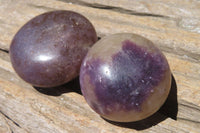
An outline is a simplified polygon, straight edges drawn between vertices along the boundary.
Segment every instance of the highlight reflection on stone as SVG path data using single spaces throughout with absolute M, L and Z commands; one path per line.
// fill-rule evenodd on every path
M 82 64 L 80 74 L 80 79 L 81 89 L 86 100 L 91 107 L 93 109 L 99 114 L 107 119 L 114 121 L 123 122 L 127 122 L 140 120 L 145 118 L 151 115 L 157 111 L 162 105 L 166 99 L 168 95 L 170 89 L 171 83 L 171 75 L 169 66 L 167 61 L 165 57 L 158 48 L 156 48 L 149 40 L 134 34 L 123 33 L 119 34 L 116 34 L 103 38 L 94 45 L 89 51 Z
M 51 12 L 45 13 L 34 18 L 24 25 L 18 32 L 15 36 L 11 44 L 10 49 L 10 55 L 12 64 L 15 70 L 19 76 L 27 82 L 35 86 L 42 87 L 52 87 L 60 85 L 65 83 L 69 81 L 78 76 L 81 63 L 89 48 L 97 41 L 97 37 L 96 32 L 94 28 L 90 22 L 83 16 L 77 13 L 69 11 L 55 11 Z

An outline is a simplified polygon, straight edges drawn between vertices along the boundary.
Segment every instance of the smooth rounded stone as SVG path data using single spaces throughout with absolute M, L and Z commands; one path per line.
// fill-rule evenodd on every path
M 167 61 L 165 57 L 158 48 L 154 46 L 152 42 L 140 36 L 133 34 L 125 33 L 121 33 L 108 36 L 95 43 L 89 51 L 86 56 L 82 64 L 80 72 L 80 83 L 82 92 L 87 102 L 91 108 L 103 117 L 107 119 L 112 121 L 123 122 L 131 122 L 140 120 L 146 118 L 154 113 L 162 106 L 166 99 L 169 93 L 171 84 L 171 74 L 169 66 Z
M 60 11 L 54 11 L 45 13 L 38 16 L 34 18 L 24 25 L 17 33 L 12 41 L 10 48 L 10 55 L 12 64 L 15 70 L 19 76 L 27 82 L 35 86 L 40 87 L 52 87 L 60 85 L 65 83 L 73 79 L 78 76 L 82 60 L 86 54 L 89 48 L 97 41 L 97 37 L 96 32 L 93 26 L 88 19 L 81 15 L 77 13 L 70 11 L 66 11 L 62 10 Z

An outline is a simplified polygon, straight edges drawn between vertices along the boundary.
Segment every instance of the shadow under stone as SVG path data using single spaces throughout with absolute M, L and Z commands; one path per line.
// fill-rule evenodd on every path
M 63 94 L 64 93 L 75 92 L 81 95 L 82 95 L 79 82 L 79 77 L 78 77 L 73 80 L 63 85 L 57 87 L 45 88 L 37 87 L 33 87 L 39 92 L 47 95 L 54 96 L 59 96 Z
M 177 87 L 175 79 L 173 75 L 172 76 L 171 88 L 168 97 L 162 107 L 155 113 L 149 117 L 145 119 L 139 121 L 133 122 L 114 122 L 106 119 L 102 117 L 104 120 L 110 123 L 118 126 L 123 127 L 129 128 L 137 130 L 143 130 L 151 127 L 158 124 L 159 123 L 168 118 L 170 118 L 174 120 L 177 120 L 178 107 L 177 94 Z M 47 88 L 33 87 L 39 92 L 47 95 L 54 96 L 59 96 L 65 93 L 71 92 L 75 92 L 81 95 L 82 95 L 79 82 L 79 77 L 78 77 L 73 80 L 63 85 L 57 87 Z
M 175 79 L 173 75 L 172 76 L 171 88 L 168 97 L 162 107 L 155 113 L 149 117 L 145 119 L 139 121 L 133 122 L 115 122 L 108 120 L 104 118 L 103 119 L 112 124 L 119 126 L 133 129 L 138 130 L 143 130 L 151 127 L 155 125 L 156 125 L 161 122 L 167 118 L 171 118 L 172 119 L 177 120 L 178 107 L 177 94 L 177 87 Z

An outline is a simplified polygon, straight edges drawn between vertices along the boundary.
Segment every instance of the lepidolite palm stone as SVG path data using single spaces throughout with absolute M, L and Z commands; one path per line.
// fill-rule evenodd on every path
M 158 48 L 154 46 L 152 42 L 138 35 L 125 33 L 116 34 L 103 38 L 95 44 L 93 46 L 89 51 L 86 56 L 82 64 L 80 72 L 80 79 L 81 89 L 84 96 L 87 102 L 91 108 L 103 117 L 112 121 L 125 122 L 137 121 L 146 118 L 154 113 L 162 106 L 166 99 L 168 95 L 170 89 L 171 83 L 171 74 L 169 66 L 167 61 L 165 57 L 162 53 Z
M 35 17 L 24 25 L 17 33 L 13 39 L 10 48 L 10 55 L 12 64 L 15 70 L 19 76 L 27 82 L 35 86 L 42 87 L 52 87 L 60 85 L 65 83 L 69 81 L 78 76 L 82 60 L 86 54 L 89 48 L 97 41 L 97 37 L 96 32 L 90 21 L 83 16 L 77 13 L 70 11 L 66 11 L 62 10 L 60 11 L 54 11 L 45 13 Z

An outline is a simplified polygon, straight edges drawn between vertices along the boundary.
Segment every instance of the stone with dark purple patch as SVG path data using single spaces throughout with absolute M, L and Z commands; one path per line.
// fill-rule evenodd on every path
M 80 80 L 82 92 L 90 106 L 98 113 L 103 116 L 111 114 L 114 112 L 118 112 L 122 111 L 127 112 L 133 111 L 138 112 L 142 112 L 142 106 L 144 102 L 147 102 L 148 98 L 163 79 L 167 70 L 169 70 L 168 63 L 163 55 L 156 47 L 154 48 L 156 52 L 149 52 L 147 48 L 136 44 L 129 40 L 123 40 L 121 43 L 121 50 L 111 56 L 111 61 L 106 61 L 101 59 L 101 57 L 89 58 L 86 57 L 81 68 Z M 89 88 L 93 86 L 93 89 Z M 93 91 L 92 93 L 89 91 Z
M 77 13 L 70 11 L 66 11 L 62 10 L 60 11 L 54 11 L 45 13 L 35 17 L 23 26 L 14 37 L 10 47 L 10 55 L 12 64 L 15 70 L 19 76 L 27 82 L 35 86 L 42 87 L 52 87 L 60 85 L 65 83 L 69 81 L 78 76 L 81 63 L 88 50 L 97 40 L 97 36 L 94 28 L 88 19 L 81 15 Z

